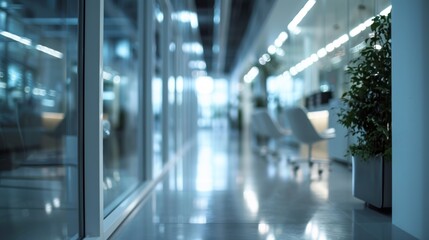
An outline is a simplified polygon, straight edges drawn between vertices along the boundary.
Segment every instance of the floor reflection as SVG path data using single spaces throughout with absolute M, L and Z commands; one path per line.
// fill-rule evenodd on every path
M 77 158 L 67 154 L 70 149 L 66 149 L 67 147 L 71 148 L 70 144 L 73 137 L 69 137 L 63 141 L 65 147 L 61 148 L 61 144 L 57 144 L 60 148 L 46 149 L 28 149 L 21 155 L 17 149 L 13 156 L 14 166 L 10 168 L 0 169 L 0 239 L 32 239 L 36 236 L 41 239 L 67 239 L 76 235 L 78 231 L 78 181 Z
M 167 186 L 154 191 L 149 200 L 142 204 L 112 237 L 112 239 L 184 239 L 188 240 L 209 239 L 232 239 L 236 240 L 259 239 L 267 240 L 298 239 L 322 240 L 327 239 L 382 239 L 386 236 L 390 238 L 409 239 L 413 238 L 391 225 L 391 216 L 368 208 L 360 201 L 354 198 L 351 193 L 351 173 L 347 166 L 335 163 L 325 167 L 324 172 L 320 178 L 316 168 L 310 169 L 304 164 L 295 175 L 287 162 L 287 156 L 298 154 L 299 150 L 286 143 L 280 145 L 280 156 L 275 158 L 263 157 L 253 151 L 249 138 L 234 132 L 204 130 L 199 132 L 197 144 L 170 172 L 161 185 Z

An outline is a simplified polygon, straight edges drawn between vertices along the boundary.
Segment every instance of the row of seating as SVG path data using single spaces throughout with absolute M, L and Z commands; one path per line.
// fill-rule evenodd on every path
M 318 173 L 322 174 L 323 170 L 321 167 L 321 163 L 329 163 L 328 160 L 314 159 L 312 156 L 312 148 L 314 143 L 325 140 L 335 138 L 335 129 L 329 128 L 322 132 L 317 132 L 307 115 L 306 110 L 300 107 L 293 107 L 286 110 L 286 117 L 290 129 L 286 129 L 279 125 L 270 115 L 266 109 L 256 109 L 251 116 L 251 125 L 254 133 L 258 139 L 264 139 L 267 141 L 271 139 L 277 140 L 281 138 L 293 135 L 301 143 L 308 145 L 308 154 L 306 158 L 292 159 L 288 158 L 289 163 L 293 166 L 293 170 L 296 172 L 299 168 L 299 163 L 308 163 L 310 169 L 314 163 L 318 163 Z

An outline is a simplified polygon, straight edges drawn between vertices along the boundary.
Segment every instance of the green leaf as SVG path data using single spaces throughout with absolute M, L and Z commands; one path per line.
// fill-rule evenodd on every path
M 341 99 L 345 105 L 338 114 L 339 123 L 349 129 L 349 135 L 357 137 L 357 142 L 348 149 L 348 153 L 360 155 L 364 158 L 379 154 L 383 154 L 387 157 L 391 156 L 391 134 L 392 130 L 391 117 L 391 14 L 384 16 L 376 16 L 373 20 L 371 27 L 371 31 L 373 31 L 373 36 L 365 39 L 366 46 L 360 52 L 358 56 L 350 61 L 345 70 L 349 77 L 350 88 L 342 94 Z M 373 47 L 377 44 L 383 47 L 379 51 Z

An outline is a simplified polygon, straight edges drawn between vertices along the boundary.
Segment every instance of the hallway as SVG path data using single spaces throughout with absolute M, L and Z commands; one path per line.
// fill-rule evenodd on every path
M 363 202 L 353 198 L 351 191 L 351 171 L 346 166 L 333 162 L 329 171 L 325 171 L 320 179 L 315 169 L 311 173 L 304 164 L 295 176 L 285 157 L 298 155 L 296 149 L 281 143 L 281 159 L 260 157 L 252 148 L 251 137 L 244 134 L 240 137 L 237 133 L 229 131 L 221 127 L 210 130 L 200 130 L 198 137 L 192 150 L 172 168 L 146 199 L 112 236 L 111 239 L 167 239 L 188 240 L 217 239 L 221 240 L 262 239 L 266 240 L 295 239 L 415 239 L 392 224 L 390 214 L 379 213 L 365 206 Z

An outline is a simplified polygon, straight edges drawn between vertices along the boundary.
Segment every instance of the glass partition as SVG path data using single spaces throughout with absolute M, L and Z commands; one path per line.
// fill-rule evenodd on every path
M 141 82 L 139 78 L 139 70 L 142 66 L 138 59 L 138 52 L 142 50 L 142 45 L 138 43 L 138 1 L 121 1 L 105 0 L 104 13 L 103 80 L 103 162 L 104 169 L 103 176 L 104 203 L 105 215 L 109 214 L 115 207 L 137 187 L 141 180 L 142 172 L 142 161 L 138 155 L 137 147 L 138 137 L 137 133 L 138 123 L 139 95 L 138 87 Z
M 2 0 L 0 4 L 0 179 L 0 234 L 2 239 L 69 239 L 78 237 L 79 223 L 78 170 L 80 166 L 77 158 L 78 100 L 78 1 L 57 0 L 40 2 L 27 0 Z
M 302 105 L 310 109 L 326 108 L 330 99 L 340 98 L 344 90 L 348 88 L 345 68 L 349 61 L 357 55 L 363 46 L 363 42 L 370 32 L 369 26 L 372 18 L 390 5 L 390 0 L 362 0 L 356 1 L 349 0 L 345 1 L 316 1 L 294 31 L 287 29 L 287 23 L 285 23 L 286 40 L 274 48 L 277 50 L 270 53 L 273 60 L 278 65 L 275 71 L 271 71 L 267 90 L 269 98 L 269 107 L 274 108 L 281 106 Z M 253 94 L 257 95 L 259 93 L 253 90 Z M 280 87 L 287 88 L 279 91 Z M 274 63 L 267 63 L 269 67 Z
M 157 0 L 154 7 L 155 19 L 155 25 L 153 37 L 154 37 L 154 74 L 152 80 L 152 100 L 153 122 L 153 174 L 156 175 L 160 173 L 163 166 L 163 161 L 162 157 L 163 149 L 162 129 L 163 113 L 162 109 L 163 103 L 163 95 L 164 71 L 167 71 L 164 60 L 163 55 L 164 48 L 165 34 L 166 21 L 165 10 L 161 1 Z
M 168 115 L 169 113 L 168 122 L 168 130 L 169 134 L 168 145 L 168 159 L 172 158 L 177 148 L 176 140 L 177 140 L 176 134 L 177 124 L 177 117 L 176 110 L 177 112 L 176 103 L 176 79 L 178 75 L 177 64 L 177 49 L 176 43 L 173 39 L 177 39 L 177 27 L 170 19 L 168 28 L 170 34 L 168 40 Z

